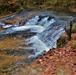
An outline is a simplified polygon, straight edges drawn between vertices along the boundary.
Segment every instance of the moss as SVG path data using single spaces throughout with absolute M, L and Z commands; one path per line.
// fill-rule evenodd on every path
M 63 48 L 67 43 L 67 38 L 63 37 L 60 37 L 57 42 L 57 47 L 59 48 Z
M 72 33 L 75 33 L 76 31 L 76 24 L 74 24 L 72 28 Z
M 72 49 L 76 49 L 76 34 L 74 33 L 73 32 L 71 36 L 72 38 L 71 42 L 70 40 L 69 42 L 67 37 L 69 37 L 65 34 L 60 37 L 57 42 L 57 48 L 63 48 Z

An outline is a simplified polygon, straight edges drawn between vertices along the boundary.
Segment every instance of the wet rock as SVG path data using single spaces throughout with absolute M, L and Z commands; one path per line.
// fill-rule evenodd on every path
M 1 22 L 0 21 L 0 26 L 4 26 L 5 24 Z
M 35 14 L 31 13 L 29 14 L 28 15 L 28 16 L 23 19 L 20 20 L 19 23 L 20 26 L 24 25 L 27 21 L 35 16 Z
M 15 18 L 11 20 L 7 20 L 3 23 L 8 24 L 9 24 L 13 25 L 23 17 L 20 16 L 19 16 L 15 17 Z

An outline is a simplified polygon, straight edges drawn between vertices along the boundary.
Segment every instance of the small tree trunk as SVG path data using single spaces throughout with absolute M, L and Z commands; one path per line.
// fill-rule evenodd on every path
M 72 20 L 70 23 L 70 27 L 66 26 L 65 29 L 66 32 L 68 36 L 68 40 L 71 41 L 71 37 L 72 29 Z
M 72 25 L 72 20 L 70 23 L 70 27 L 68 35 L 68 40 L 71 41 L 71 37 Z

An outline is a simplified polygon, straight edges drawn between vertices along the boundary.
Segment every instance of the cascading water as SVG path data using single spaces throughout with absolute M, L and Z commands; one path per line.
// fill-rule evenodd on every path
M 31 44 L 31 46 L 25 47 L 25 51 L 26 49 L 31 50 L 33 49 L 33 54 L 29 56 L 31 57 L 35 57 L 41 54 L 45 51 L 47 51 L 53 48 L 56 48 L 56 42 L 59 37 L 64 33 L 65 33 L 64 26 L 65 26 L 65 22 L 60 20 L 57 20 L 53 17 L 49 16 L 45 16 L 39 15 L 41 16 L 36 15 L 36 16 L 30 19 L 22 26 L 17 26 L 11 27 L 11 25 L 6 26 L 5 24 L 4 26 L 2 22 L 2 26 L 3 28 L 7 28 L 7 29 L 0 32 L 0 35 L 7 34 L 11 34 L 19 31 L 23 31 L 27 32 L 25 31 L 30 30 L 29 33 L 35 32 L 37 34 L 33 36 L 26 39 L 28 44 Z M 9 28 L 10 27 L 12 28 Z
M 56 48 L 56 43 L 59 37 L 60 37 L 63 33 L 65 33 L 64 26 L 65 26 L 65 22 L 62 21 L 59 21 L 57 22 L 55 20 L 52 19 L 50 20 L 50 24 L 49 24 L 49 21 L 48 24 L 45 23 L 43 26 L 43 27 L 45 27 L 44 25 L 46 24 L 46 27 L 45 30 L 40 33 L 38 33 L 37 35 L 29 39 L 29 43 L 32 43 L 32 47 L 35 47 L 36 49 L 34 49 L 35 51 L 34 51 L 36 55 L 32 55 L 36 57 L 38 55 L 41 53 L 45 51 L 47 51 L 53 48 Z M 63 24 L 63 25 L 62 24 Z M 48 25 L 49 25 L 49 26 Z
M 35 16 L 34 18 L 28 20 L 28 23 L 27 21 L 25 25 L 36 25 L 39 19 L 39 16 Z
M 39 34 L 38 35 L 39 39 L 40 39 L 45 43 L 48 48 L 53 49 L 51 48 L 56 48 L 56 42 L 59 37 L 64 33 L 65 33 L 64 26 L 65 26 L 65 22 L 59 21 L 57 22 L 53 22 L 55 23 L 49 24 L 51 25 L 47 27 L 46 30 L 45 30 Z M 63 24 L 63 25 L 62 26 L 62 24 Z

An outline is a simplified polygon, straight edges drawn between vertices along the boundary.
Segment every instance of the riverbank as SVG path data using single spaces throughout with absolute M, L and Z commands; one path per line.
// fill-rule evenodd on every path
M 63 13 L 73 13 L 74 14 L 76 13 L 76 10 L 75 9 L 72 9 L 72 10 L 66 10 L 66 9 L 50 9 L 50 10 L 45 9 L 43 10 L 43 9 L 38 9 L 39 11 L 53 11 L 54 12 L 60 13 L 61 12 L 62 13 L 63 12 Z M 20 12 L 12 12 L 12 13 L 7 13 L 7 14 L 0 14 L 0 18 L 4 18 L 9 16 L 11 16 Z M 27 11 L 30 11 L 30 10 L 37 10 L 37 9 L 30 9 L 28 10 L 26 9 Z M 23 11 L 23 10 L 22 11 Z M 63 11 L 64 11 L 64 12 Z
M 13 12 L 15 13 L 6 14 L 2 14 L 1 13 L 0 18 L 3 18 L 14 15 L 15 14 L 19 12 Z
M 4 15 L 13 13 L 14 12 L 19 12 L 25 9 L 32 10 L 48 10 L 52 11 L 50 10 L 57 11 L 66 11 L 67 10 L 72 12 L 76 12 L 76 1 L 74 0 L 69 0 L 71 1 L 66 0 L 62 1 L 58 0 L 52 1 L 54 0 L 45 0 L 47 1 L 43 0 L 38 0 L 40 1 L 34 0 L 35 1 L 31 0 L 26 1 L 24 0 L 15 0 L 13 1 L 9 0 L 11 1 L 7 0 L 5 4 L 5 2 L 1 0 L 0 3 L 0 15 Z

